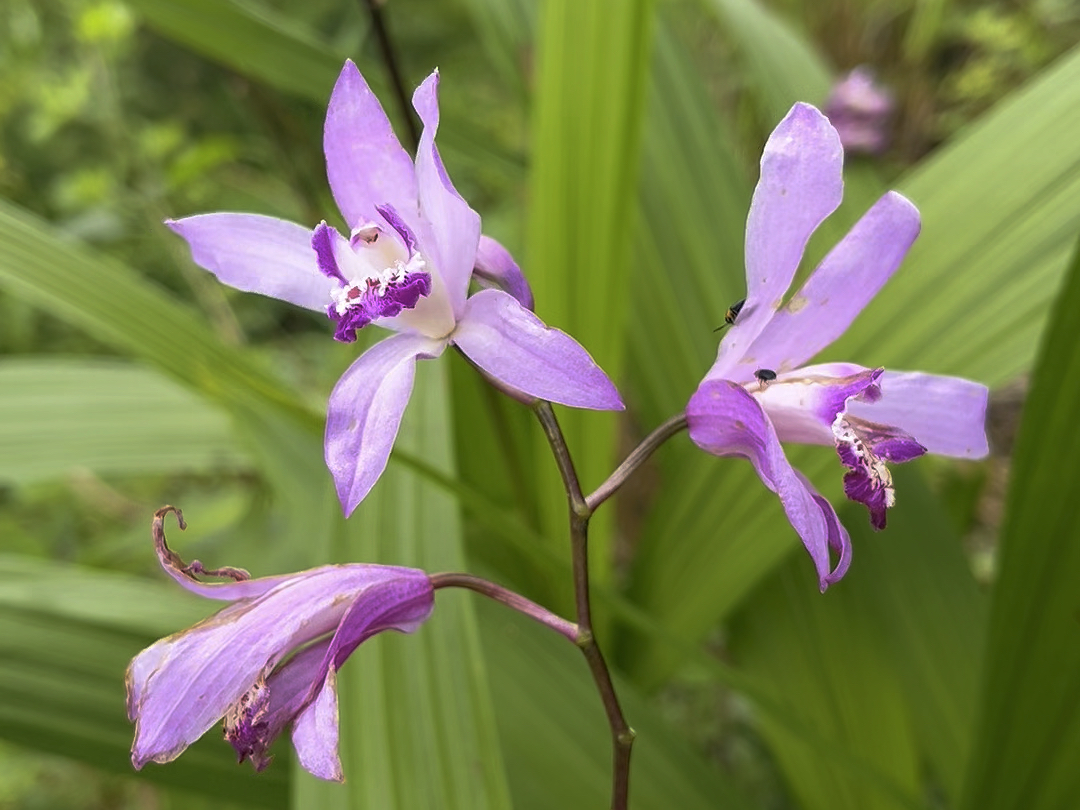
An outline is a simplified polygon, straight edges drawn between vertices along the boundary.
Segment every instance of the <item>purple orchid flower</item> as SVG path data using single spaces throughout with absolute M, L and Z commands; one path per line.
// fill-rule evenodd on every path
M 532 294 L 520 270 L 504 247 L 480 234 L 480 218 L 453 188 L 434 142 L 439 120 L 436 70 L 417 88 L 412 101 L 424 127 L 414 165 L 394 135 L 388 119 L 355 65 L 349 60 L 339 76 L 328 107 L 323 138 L 329 184 L 350 232 L 347 238 L 324 222 L 313 230 L 268 216 L 227 213 L 204 214 L 166 223 L 190 243 L 194 261 L 237 289 L 260 293 L 325 313 L 335 322 L 335 339 L 350 343 L 358 330 L 372 323 L 397 332 L 368 349 L 342 376 L 329 398 L 325 443 L 326 460 L 346 514 L 351 514 L 384 470 L 413 386 L 416 360 L 436 358 L 452 343 L 501 388 L 525 400 L 542 399 L 574 407 L 621 411 L 623 404 L 614 385 L 581 346 L 563 332 L 547 327 L 532 312 Z M 466 297 L 475 267 L 480 281 L 493 286 Z
M 781 441 L 833 445 L 847 471 L 843 484 L 847 497 L 867 505 L 873 527 L 881 529 L 896 498 L 887 462 L 904 462 L 928 452 L 963 458 L 980 458 L 988 453 L 985 425 L 987 387 L 967 380 L 913 372 L 893 372 L 847 364 L 802 365 L 839 337 L 895 271 L 921 229 L 918 210 L 895 191 L 884 195 L 825 258 L 797 293 L 783 303 L 811 235 L 841 201 L 843 152 L 837 132 L 815 107 L 797 103 L 768 139 L 761 161 L 761 174 L 749 212 L 746 235 L 747 297 L 719 348 L 716 361 L 690 400 L 686 412 L 690 437 L 701 448 L 718 456 L 741 455 L 750 459 L 764 484 L 779 496 L 787 516 L 814 560 L 822 590 L 842 577 L 850 564 L 851 540 L 832 507 L 786 459 Z M 830 550 L 840 558 L 833 568 Z
M 131 758 L 136 770 L 148 762 L 169 763 L 223 717 L 225 737 L 237 751 L 239 762 L 249 758 L 257 771 L 269 764 L 268 748 L 289 723 L 292 727 L 292 740 L 302 766 L 316 777 L 340 782 L 343 778 L 338 752 L 337 670 L 362 642 L 385 629 L 412 633 L 431 615 L 434 589 L 426 573 L 414 569 L 364 564 L 330 565 L 289 575 L 252 579 L 240 569 L 206 570 L 197 560 L 187 566 L 166 544 L 162 525 L 169 506 L 155 514 L 154 535 L 159 561 L 167 573 L 188 590 L 208 598 L 232 602 L 220 612 L 189 629 L 159 641 L 133 658 L 126 675 L 128 717 L 136 726 Z M 203 583 L 197 574 L 234 579 L 227 583 Z
M 851 71 L 833 86 L 824 108 L 825 113 L 837 131 L 846 153 L 880 154 L 885 151 L 890 143 L 889 124 L 895 105 L 893 94 L 886 88 L 877 82 L 873 70 L 865 66 L 859 66 Z

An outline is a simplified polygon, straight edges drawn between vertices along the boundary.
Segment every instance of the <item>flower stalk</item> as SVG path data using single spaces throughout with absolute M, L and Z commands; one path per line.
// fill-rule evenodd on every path
M 561 475 L 568 498 L 575 609 L 578 631 L 576 642 L 586 660 L 603 704 L 611 732 L 613 760 L 612 810 L 626 810 L 628 805 L 630 756 L 635 733 L 626 721 L 607 665 L 593 632 L 588 567 L 588 524 L 594 509 L 583 495 L 570 452 L 550 402 L 540 401 L 533 407 L 551 448 Z
M 439 573 L 430 576 L 431 583 L 434 590 L 450 587 L 462 588 L 479 593 L 520 613 L 559 633 L 576 644 L 579 634 L 578 626 L 541 606 L 512 591 L 485 579 L 464 573 Z
M 590 511 L 594 511 L 601 504 L 614 494 L 628 479 L 662 444 L 687 427 L 686 417 L 684 413 L 680 413 L 668 419 L 656 428 L 643 440 L 596 490 L 585 499 Z

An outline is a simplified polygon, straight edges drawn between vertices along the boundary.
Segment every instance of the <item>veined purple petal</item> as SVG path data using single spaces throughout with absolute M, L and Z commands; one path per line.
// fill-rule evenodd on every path
M 810 366 L 778 375 L 777 379 L 765 385 L 749 384 L 749 388 L 766 412 L 781 441 L 832 446 L 834 442 L 832 426 L 837 414 L 844 410 L 853 396 L 873 400 L 881 396 L 878 383 L 884 372 L 880 369 L 869 369 L 853 364 L 833 363 Z
M 334 479 L 338 495 L 346 515 L 350 514 L 366 495 L 384 470 L 412 389 L 417 356 L 436 357 L 445 349 L 445 342 L 413 334 L 398 334 L 380 341 L 369 349 L 343 374 L 330 395 L 326 426 L 325 447 L 326 461 Z
M 368 590 L 390 580 L 408 580 L 422 584 L 429 582 L 423 571 L 374 565 L 327 566 L 291 576 L 260 597 L 238 601 L 193 628 L 157 642 L 133 660 L 127 674 L 129 715 L 137 721 L 131 761 L 137 769 L 150 761 L 162 763 L 172 760 L 230 710 L 292 650 L 336 629 L 348 608 Z
M 412 102 L 424 125 L 416 157 L 416 174 L 422 218 L 427 221 L 434 244 L 422 239 L 422 249 L 444 281 L 455 318 L 459 319 L 463 311 L 470 278 L 473 271 L 480 233 L 480 217 L 456 191 L 446 172 L 435 143 L 439 120 L 437 92 L 439 73 L 435 70 L 415 91 Z
M 419 580 L 402 580 L 398 583 L 388 582 L 366 594 L 363 602 L 357 602 L 346 612 L 326 652 L 314 681 L 313 699 L 296 719 L 293 731 L 293 742 L 303 767 L 316 776 L 324 779 L 342 781 L 341 768 L 337 750 L 338 728 L 336 685 L 336 672 L 361 643 L 375 634 L 388 630 L 411 633 L 429 618 L 434 607 L 434 592 L 429 579 Z
M 318 268 L 323 275 L 332 282 L 336 281 L 342 286 L 346 286 L 349 282 L 338 265 L 337 252 L 343 248 L 338 244 L 344 242 L 347 250 L 350 243 L 334 228 L 330 227 L 324 220 L 316 226 L 310 237 L 311 247 L 315 254 Z
M 482 370 L 504 386 L 529 396 L 575 407 L 602 410 L 622 410 L 624 406 L 614 385 L 580 344 L 561 331 L 548 327 L 510 295 L 499 290 L 482 290 L 468 299 L 465 313 L 450 339 Z
M 843 191 L 842 171 L 843 153 L 837 133 L 820 112 L 810 105 L 800 103 L 795 105 L 774 131 L 766 144 L 761 161 L 761 175 L 753 197 L 747 223 L 745 254 L 747 273 L 746 301 L 738 318 L 719 347 L 717 360 L 707 376 L 711 379 L 729 378 L 729 370 L 741 360 L 778 308 L 796 273 L 809 238 L 824 219 L 839 206 Z
M 830 546 L 841 541 L 836 535 L 839 523 L 828 520 L 822 506 L 787 460 L 775 431 L 767 416 L 755 399 L 743 387 L 729 381 L 705 379 L 691 398 L 686 413 L 690 437 L 702 449 L 719 456 L 739 455 L 749 459 L 764 484 L 779 497 L 789 521 L 800 537 L 814 563 L 822 591 L 837 577 L 830 560 Z
M 744 363 L 780 370 L 796 369 L 840 337 L 896 270 L 919 233 L 920 220 L 918 211 L 912 203 L 896 192 L 888 192 L 867 212 L 825 258 L 801 289 L 775 315 L 748 350 Z
M 965 379 L 914 372 L 896 372 L 886 371 L 880 381 L 882 397 L 875 403 L 852 402 L 848 411 L 854 416 L 878 423 L 895 426 L 912 435 L 933 454 L 975 459 L 985 457 L 989 451 L 986 434 L 986 411 L 988 390 L 986 386 Z
M 387 223 L 400 237 L 410 256 L 418 250 L 418 243 L 415 235 L 412 230 L 392 205 L 381 205 L 376 208 Z
M 846 573 L 850 565 L 852 556 L 852 543 L 848 532 L 841 522 L 830 502 L 819 493 L 809 480 L 799 471 L 795 470 L 797 475 L 820 508 L 828 530 L 828 544 L 833 553 L 837 558 L 836 566 L 825 579 L 825 585 L 832 584 L 839 581 Z
M 350 229 L 378 219 L 376 205 L 390 204 L 406 217 L 416 214 L 418 202 L 417 185 L 412 161 L 398 141 L 379 102 L 352 61 L 348 60 L 341 71 L 328 105 L 324 129 L 324 149 L 326 157 L 328 179 L 334 198 Z
M 167 220 L 165 224 L 189 243 L 195 263 L 214 274 L 220 281 L 239 290 L 258 293 L 321 312 L 330 299 L 329 292 L 331 284 L 319 271 L 311 244 L 311 231 L 296 224 L 262 215 L 231 213 L 212 213 L 193 216 L 178 220 Z
M 293 726 L 292 741 L 302 767 L 315 776 L 324 780 L 340 782 L 345 780 L 338 752 L 339 735 L 338 706 L 336 686 L 336 669 L 330 668 L 326 673 L 322 684 L 315 698 L 298 715 Z
M 508 250 L 495 240 L 481 234 L 474 269 L 474 276 L 487 286 L 494 286 L 510 294 L 525 308 L 531 311 L 535 310 L 533 294 L 526 278 Z

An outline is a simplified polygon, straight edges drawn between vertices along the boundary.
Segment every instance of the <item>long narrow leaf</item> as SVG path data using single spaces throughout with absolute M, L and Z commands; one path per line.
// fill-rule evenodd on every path
M 23 483 L 64 475 L 74 468 L 101 473 L 164 473 L 245 467 L 248 463 L 236 444 L 226 416 L 188 392 L 149 370 L 117 361 L 53 358 L 5 360 L 0 365 L 0 480 Z
M 568 331 L 589 350 L 600 365 L 617 381 L 623 366 L 623 333 L 630 303 L 626 269 L 635 225 L 633 213 L 651 33 L 652 0 L 602 0 L 592 3 L 552 0 L 544 5 L 539 35 L 538 73 L 527 242 L 527 262 L 539 312 L 548 323 Z M 615 445 L 615 422 L 610 416 L 571 412 L 561 418 L 585 488 L 598 485 L 611 466 Z M 537 457 L 543 479 L 542 525 L 548 537 L 565 538 L 566 501 L 546 450 Z M 592 528 L 593 571 L 600 582 L 608 578 L 611 566 L 612 522 L 603 514 Z
M 1080 434 L 1075 423 L 1080 396 L 1080 251 L 1076 250 L 1068 278 L 1056 304 L 1025 408 L 1015 451 L 999 556 L 999 578 L 994 587 L 976 743 L 960 807 L 984 810 L 1014 807 L 1053 808 L 1073 806 L 1080 785 L 1074 754 L 1080 744 L 1080 650 L 1077 628 L 1077 584 L 1080 580 L 1080 540 L 1075 511 L 1075 483 L 1080 477 Z

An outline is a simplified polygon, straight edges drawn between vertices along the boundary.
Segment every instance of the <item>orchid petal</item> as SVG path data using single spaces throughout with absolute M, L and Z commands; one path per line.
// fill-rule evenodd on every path
M 380 341 L 365 352 L 340 378 L 329 398 L 325 440 L 325 457 L 346 515 L 350 514 L 368 493 L 384 470 L 411 393 L 417 356 L 436 357 L 445 349 L 445 342 L 413 334 L 399 334 Z
M 477 366 L 499 383 L 525 395 L 574 407 L 602 410 L 622 410 L 624 406 L 614 385 L 581 345 L 561 331 L 548 327 L 510 295 L 490 288 L 468 298 L 465 313 L 451 339 Z
M 340 782 L 345 780 L 338 752 L 339 734 L 338 706 L 336 684 L 336 670 L 330 667 L 315 699 L 299 713 L 293 725 L 292 741 L 302 767 L 315 776 L 326 780 Z
M 689 403 L 686 412 L 690 438 L 704 450 L 718 456 L 738 455 L 749 459 L 766 487 L 778 495 L 789 521 L 800 537 L 814 563 L 822 591 L 837 576 L 830 562 L 830 544 L 837 542 L 836 527 L 824 514 L 822 505 L 787 460 L 771 422 L 756 400 L 743 387 L 725 380 L 707 380 L 699 386 Z
M 801 289 L 774 316 L 748 350 L 744 363 L 779 370 L 797 368 L 841 336 L 896 270 L 919 233 L 920 220 L 918 211 L 912 203 L 896 192 L 888 192 L 867 212 L 825 258 Z
M 832 446 L 835 441 L 832 425 L 838 413 L 845 410 L 852 397 L 876 398 L 881 395 L 877 383 L 884 372 L 880 369 L 869 369 L 853 364 L 833 363 L 805 367 L 780 375 L 773 381 L 754 390 L 753 383 L 749 388 L 766 412 L 781 441 Z
M 480 236 L 480 217 L 456 191 L 444 167 L 435 143 L 439 120 L 437 92 L 439 74 L 436 70 L 414 91 L 413 104 L 424 125 L 417 152 L 415 169 L 422 217 L 429 225 L 433 239 L 424 241 L 424 248 L 445 283 L 455 317 L 460 317 L 463 311 L 470 278 L 472 274 Z
M 334 87 L 328 106 L 324 128 L 324 149 L 326 157 L 328 179 L 332 193 L 349 229 L 380 219 L 376 206 L 390 204 L 405 217 L 415 216 L 417 209 L 417 184 L 412 162 L 396 137 L 382 107 L 353 62 L 347 59 Z
M 795 105 L 773 132 L 765 146 L 761 161 L 761 175 L 753 197 L 747 222 L 745 257 L 747 273 L 747 296 L 738 318 L 719 347 L 717 360 L 707 376 L 710 380 L 727 378 L 732 367 L 739 362 L 777 310 L 796 273 L 809 238 L 824 219 L 840 205 L 843 189 L 842 173 L 843 153 L 837 133 L 822 114 L 810 105 L 800 103 Z
M 329 302 L 332 283 L 319 271 L 311 244 L 311 231 L 297 224 L 262 215 L 231 213 L 210 213 L 174 220 L 167 220 L 165 224 L 189 243 L 194 262 L 212 273 L 222 282 L 239 290 L 257 293 L 282 300 L 312 310 L 323 311 Z
M 831 504 L 826 498 L 819 493 L 809 480 L 800 472 L 796 469 L 796 473 L 820 509 L 828 530 L 828 545 L 837 558 L 836 566 L 825 578 L 822 588 L 823 592 L 826 585 L 833 584 L 843 578 L 850 566 L 852 555 L 852 545 L 849 533 L 843 525 Z
M 850 414 L 870 422 L 897 427 L 912 436 L 930 452 L 941 455 L 974 459 L 985 457 L 989 451 L 985 428 L 988 390 L 986 386 L 965 379 L 914 372 L 896 372 L 886 371 L 880 379 L 881 398 L 873 403 L 852 401 L 847 409 Z
M 293 740 L 303 767 L 320 778 L 341 781 L 341 769 L 337 751 L 338 735 L 336 686 L 336 671 L 362 642 L 380 632 L 391 629 L 407 633 L 413 632 L 430 617 L 434 607 L 434 592 L 430 579 L 403 578 L 396 581 L 387 581 L 369 591 L 363 600 L 355 602 L 344 615 L 325 654 L 314 682 L 322 684 L 312 703 L 301 712 L 294 725 Z
M 481 234 L 473 273 L 481 282 L 501 289 L 514 297 L 522 306 L 531 311 L 535 309 L 533 293 L 524 275 L 508 250 L 495 240 Z
M 374 565 L 327 566 L 295 575 L 257 599 L 238 601 L 193 628 L 157 642 L 134 659 L 127 672 L 129 715 L 138 719 L 131 760 L 137 769 L 149 761 L 170 762 L 220 718 L 292 649 L 335 629 L 348 607 L 366 591 L 386 581 L 407 578 L 428 586 L 429 580 L 423 571 Z

